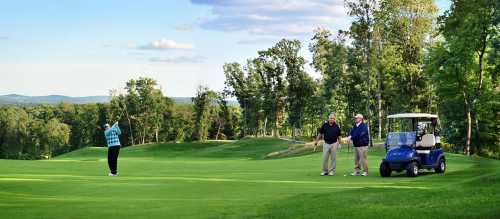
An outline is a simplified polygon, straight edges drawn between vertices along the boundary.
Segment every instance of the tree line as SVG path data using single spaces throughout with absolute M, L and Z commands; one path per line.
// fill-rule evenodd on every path
M 308 61 L 299 54 L 303 46 L 299 40 L 283 39 L 270 48 L 257 51 L 255 56 L 242 63 L 232 62 L 224 64 L 225 89 L 219 92 L 200 86 L 190 104 L 177 104 L 163 94 L 161 88 L 153 78 L 141 78 L 129 80 L 122 91 L 112 90 L 110 103 L 77 105 L 71 104 L 0 107 L 0 158 L 27 159 L 47 158 L 89 145 L 105 145 L 102 124 L 119 121 L 123 133 L 121 140 L 123 145 L 130 145 L 172 141 L 202 141 L 210 139 L 237 139 L 247 136 L 289 136 L 295 138 L 311 138 L 317 134 L 317 129 L 332 111 L 345 134 L 352 125 L 352 117 L 359 112 L 365 115 L 372 139 L 381 139 L 387 132 L 386 116 L 394 113 L 411 112 L 434 113 L 440 115 L 442 143 L 447 149 L 500 158 L 500 83 L 498 79 L 500 68 L 499 2 L 491 0 L 452 1 L 451 8 L 441 16 L 437 15 L 438 9 L 433 0 L 345 0 L 345 6 L 353 21 L 348 29 L 333 33 L 326 29 L 317 29 L 307 46 L 312 55 L 312 60 Z M 305 71 L 307 64 L 322 75 L 318 80 Z M 239 106 L 228 104 L 230 98 L 236 98 Z
M 130 79 L 125 86 L 126 92 L 119 94 L 117 90 L 111 90 L 111 103 L 85 104 L 75 104 L 63 103 L 55 105 L 15 106 L 0 106 L 0 158 L 15 159 L 46 159 L 87 146 L 105 146 L 104 131 L 104 124 L 118 121 L 122 130 L 121 143 L 125 146 L 141 144 L 164 142 L 177 142 L 212 139 L 237 139 L 239 114 L 239 107 L 228 104 L 226 97 L 200 86 L 197 96 L 193 98 L 193 104 L 176 104 L 169 98 L 164 96 L 156 81 L 150 78 Z
M 308 47 L 313 57 L 309 64 L 322 75 L 320 79 L 314 80 L 304 71 L 305 59 L 298 54 L 302 46 L 300 41 L 284 39 L 269 49 L 258 51 L 256 57 L 248 59 L 246 63 L 228 63 L 223 66 L 226 77 L 226 92 L 237 98 L 242 110 L 242 130 L 245 135 L 263 136 L 267 135 L 312 136 L 328 113 L 334 113 L 345 132 L 352 123 L 352 116 L 358 113 L 364 114 L 373 139 L 381 139 L 387 131 L 385 116 L 396 113 L 409 112 L 435 113 L 440 115 L 444 145 L 453 150 L 499 157 L 500 145 L 500 89 L 498 77 L 500 56 L 499 30 L 500 14 L 498 10 L 500 2 L 491 0 L 452 1 L 451 8 L 441 16 L 437 15 L 438 9 L 433 0 L 402 1 L 398 0 L 345 0 L 345 6 L 353 21 L 348 29 L 334 34 L 326 29 L 317 29 Z

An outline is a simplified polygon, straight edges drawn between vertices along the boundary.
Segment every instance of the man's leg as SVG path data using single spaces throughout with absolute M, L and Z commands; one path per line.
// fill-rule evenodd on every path
M 110 156 L 109 162 L 110 168 L 112 174 L 116 174 L 117 172 L 117 159 L 120 147 L 118 146 L 113 146 L 109 148 Z
M 359 175 L 360 169 L 360 160 L 359 147 L 354 147 L 354 154 L 355 154 L 354 158 L 355 164 L 354 173 L 358 173 Z
M 323 163 L 322 173 L 324 174 L 328 173 L 328 162 L 329 156 L 331 152 L 330 148 L 330 144 L 324 143 L 323 146 L 323 154 L 322 159 Z
M 330 160 L 330 167 L 329 171 L 331 172 L 335 172 L 336 170 L 336 158 L 338 143 L 334 143 L 331 145 Z
M 113 174 L 117 174 L 118 173 L 117 169 L 118 171 L 118 160 L 119 154 L 121 147 L 122 146 L 116 146 L 116 152 L 114 161 L 115 161 L 114 165 L 115 169 L 115 173 Z
M 364 172 L 368 173 L 368 162 L 367 158 L 368 146 L 362 146 L 364 147 L 360 147 L 360 163 L 362 167 Z
M 113 150 L 112 148 L 114 147 L 108 147 L 108 157 L 107 155 L 108 166 L 110 170 L 111 174 L 112 172 L 112 164 L 113 166 L 112 162 L 113 156 L 112 157 Z

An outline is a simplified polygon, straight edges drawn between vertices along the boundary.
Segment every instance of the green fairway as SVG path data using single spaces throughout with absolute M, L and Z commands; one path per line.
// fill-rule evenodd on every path
M 120 153 L 118 177 L 107 177 L 106 148 L 90 147 L 61 156 L 51 160 L 39 161 L 0 160 L 0 218 L 210 218 L 500 218 L 500 161 L 451 154 L 447 154 L 448 171 L 444 174 L 437 174 L 425 170 L 420 177 L 408 178 L 401 173 L 389 178 L 380 178 L 377 168 L 384 153 L 382 150 L 370 150 L 369 155 L 370 176 L 366 177 L 343 176 L 353 168 L 352 155 L 344 147 L 338 156 L 336 176 L 320 177 L 321 153 L 307 153 L 276 159 L 264 159 L 266 154 L 288 148 L 289 142 L 276 139 L 248 139 L 234 142 L 220 142 L 144 145 L 124 148 Z

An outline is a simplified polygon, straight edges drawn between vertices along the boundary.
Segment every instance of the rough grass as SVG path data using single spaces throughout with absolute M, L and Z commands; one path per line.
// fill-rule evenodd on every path
M 337 175 L 332 177 L 319 177 L 321 160 L 320 153 L 307 152 L 269 159 L 265 159 L 271 152 L 287 150 L 289 143 L 278 139 L 247 139 L 235 142 L 220 142 L 144 145 L 125 148 L 120 152 L 119 167 L 120 177 L 107 177 L 106 149 L 91 147 L 70 153 L 49 161 L 32 161 L 0 160 L 0 218 L 226 218 L 500 218 L 500 161 L 475 157 L 447 154 L 448 170 L 444 175 L 425 171 L 422 175 L 416 178 L 408 178 L 401 173 L 389 178 L 381 178 L 378 173 L 378 166 L 384 152 L 376 149 L 369 152 L 370 177 L 352 177 L 343 175 L 352 170 L 352 155 L 344 147 L 338 156 Z

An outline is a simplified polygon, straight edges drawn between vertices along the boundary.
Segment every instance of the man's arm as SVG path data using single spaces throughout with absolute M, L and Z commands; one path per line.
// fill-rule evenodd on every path
M 349 142 L 352 138 L 352 133 L 354 128 L 352 128 L 349 132 L 348 136 L 346 138 Z
M 320 139 L 322 138 L 323 134 L 319 133 L 315 141 L 314 145 L 315 147 L 314 146 L 314 151 L 316 151 L 317 145 Z
M 315 141 L 315 145 L 316 147 L 318 143 L 321 138 L 322 138 L 323 134 L 319 133 Z
M 324 126 L 325 125 L 321 126 L 322 127 L 318 129 L 318 133 L 317 137 L 315 141 L 315 145 L 316 147 L 318 143 L 322 136 L 323 136 L 324 132 Z
M 115 124 L 113 126 L 114 129 L 118 135 L 121 135 L 121 130 L 118 125 L 118 122 L 115 122 Z

